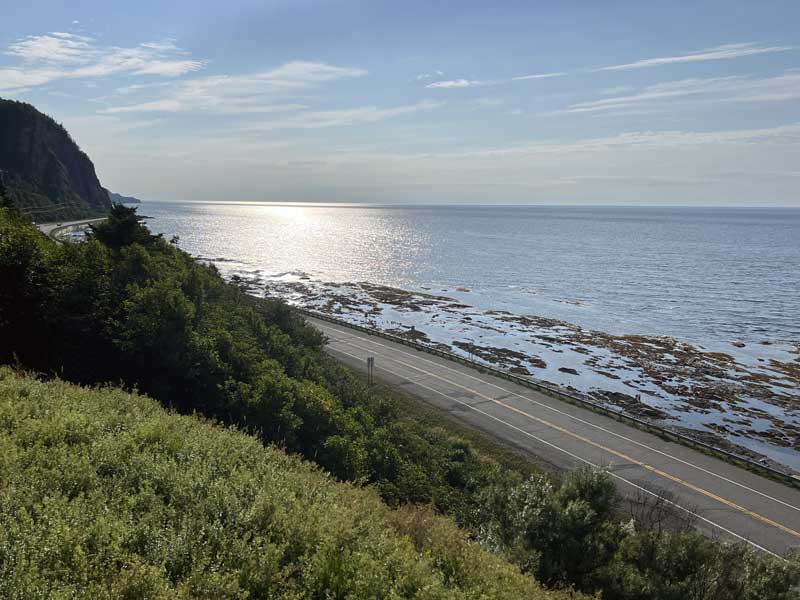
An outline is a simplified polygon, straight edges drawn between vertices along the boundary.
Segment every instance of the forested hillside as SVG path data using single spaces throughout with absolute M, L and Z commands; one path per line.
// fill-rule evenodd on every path
M 6 202 L 35 221 L 53 221 L 101 215 L 107 213 L 111 204 L 107 193 L 98 180 L 94 166 L 86 154 L 81 150 L 63 127 L 28 104 L 15 101 L 0 99 L 0 169 L 5 190 Z
M 800 563 L 795 556 L 786 561 L 759 556 L 745 546 L 720 544 L 695 532 L 687 522 L 678 529 L 656 511 L 643 510 L 634 520 L 620 511 L 613 482 L 603 471 L 579 471 L 557 481 L 543 475 L 530 476 L 493 459 L 450 431 L 416 420 L 393 395 L 377 391 L 323 352 L 323 337 L 283 303 L 251 297 L 235 285 L 224 282 L 215 269 L 198 263 L 172 243 L 153 235 L 137 220 L 135 210 L 117 205 L 106 223 L 95 227 L 85 244 L 55 244 L 10 210 L 0 211 L 0 361 L 84 384 L 114 383 L 136 388 L 180 412 L 201 414 L 238 428 L 314 462 L 337 479 L 373 487 L 387 505 L 404 510 L 389 517 L 404 527 L 417 527 L 411 536 L 417 546 L 430 543 L 416 505 L 423 505 L 440 514 L 449 515 L 481 545 L 548 586 L 570 586 L 611 599 L 791 599 L 800 594 Z M 95 419 L 91 411 L 56 430 L 68 437 L 75 424 Z M 356 552 L 340 554 L 344 570 L 361 556 Z M 23 460 L 11 452 L 5 459 L 12 469 Z M 109 395 L 108 401 L 127 402 L 123 395 Z M 438 557 L 434 562 L 444 571 L 452 569 Z M 185 455 L 179 444 L 171 455 Z M 87 458 L 89 472 L 97 467 Z
M 512 565 L 480 548 L 450 521 L 422 507 L 390 512 L 375 492 L 334 481 L 321 470 L 237 432 L 224 430 L 200 419 L 169 414 L 151 400 L 116 389 L 87 390 L 60 382 L 42 383 L 0 367 L 0 597 L 7 599 L 50 598 L 365 598 L 504 598 L 526 600 L 574 597 L 570 594 L 546 592 Z

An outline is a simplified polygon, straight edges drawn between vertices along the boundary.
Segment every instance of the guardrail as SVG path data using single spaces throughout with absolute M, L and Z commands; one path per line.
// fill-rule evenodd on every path
M 90 225 L 94 223 L 104 221 L 107 217 L 99 217 L 97 218 L 89 219 L 85 221 L 68 223 L 66 224 L 57 226 L 50 230 L 48 236 L 56 242 L 63 242 L 64 235 L 79 230 L 85 229 Z
M 624 423 L 686 446 L 699 450 L 796 488 L 800 488 L 800 476 L 789 474 L 745 457 L 711 445 L 684 434 L 608 407 L 576 394 L 571 394 L 556 388 L 456 354 L 427 346 L 384 331 L 359 325 L 321 313 L 298 307 L 292 307 L 300 314 L 373 335 L 477 369 L 535 390 L 556 399 L 599 413 Z

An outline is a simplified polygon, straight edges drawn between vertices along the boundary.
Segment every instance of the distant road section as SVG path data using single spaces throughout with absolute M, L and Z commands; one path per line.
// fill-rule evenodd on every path
M 562 470 L 583 466 L 601 466 L 608 469 L 624 496 L 654 495 L 663 491 L 677 509 L 693 517 L 701 530 L 709 536 L 746 543 L 763 552 L 781 556 L 794 546 L 800 546 L 800 491 L 684 446 L 667 441 L 604 416 L 558 400 L 517 384 L 478 371 L 469 367 L 374 336 L 313 318 L 307 320 L 328 337 L 328 352 L 348 364 L 366 371 L 368 357 L 373 357 L 376 377 L 456 416 L 462 421 Z
M 87 219 L 72 221 L 49 223 L 43 223 L 37 224 L 37 228 L 46 235 L 59 242 L 58 236 L 59 232 L 83 225 L 87 225 L 98 222 L 104 221 L 106 217 L 101 217 L 99 218 Z

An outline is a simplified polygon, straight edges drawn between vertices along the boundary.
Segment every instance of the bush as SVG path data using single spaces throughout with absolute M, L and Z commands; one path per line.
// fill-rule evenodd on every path
M 200 419 L 167 414 L 154 401 L 113 388 L 91 390 L 57 382 L 42 383 L 2 368 L 0 380 L 0 596 L 11 599 L 39 597 L 148 598 L 208 597 L 221 598 L 554 598 L 562 595 L 541 591 L 530 578 L 473 543 L 447 519 L 412 509 L 393 515 L 372 491 L 336 482 L 319 469 L 235 431 L 225 431 Z M 429 535 L 419 535 L 420 523 Z
M 374 484 L 389 504 L 396 507 L 407 502 L 432 503 L 465 524 L 477 507 L 476 491 L 497 477 L 497 467 L 459 439 L 404 418 L 396 400 L 369 390 L 360 379 L 321 352 L 323 337 L 281 302 L 250 297 L 240 289 L 223 281 L 214 268 L 202 265 L 162 239 L 149 234 L 131 209 L 116 206 L 109 221 L 95 227 L 86 244 L 57 245 L 0 209 L 0 276 L 11 284 L 0 293 L 0 362 L 19 363 L 30 369 L 85 384 L 120 383 L 146 392 L 165 404 L 188 413 L 196 411 L 258 434 L 262 439 L 311 458 L 341 479 Z

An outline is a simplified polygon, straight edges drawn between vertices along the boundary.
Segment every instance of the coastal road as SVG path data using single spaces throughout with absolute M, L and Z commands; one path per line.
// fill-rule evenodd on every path
M 86 225 L 105 220 L 104 216 L 99 218 L 85 219 L 73 221 L 69 221 L 48 223 L 41 223 L 37 224 L 37 228 L 43 233 L 49 237 L 56 239 L 54 236 L 57 234 L 58 230 L 65 229 L 73 226 Z
M 744 542 L 765 553 L 782 557 L 791 547 L 800 546 L 800 490 L 766 478 L 723 461 L 618 422 L 610 418 L 547 396 L 528 388 L 451 361 L 381 338 L 312 318 L 306 319 L 328 336 L 328 353 L 348 364 L 366 371 L 366 357 L 374 357 L 375 377 L 455 416 L 460 420 L 558 469 L 592 466 L 606 467 L 625 498 L 643 498 L 663 494 L 676 511 L 688 517 L 708 536 L 738 542 Z

